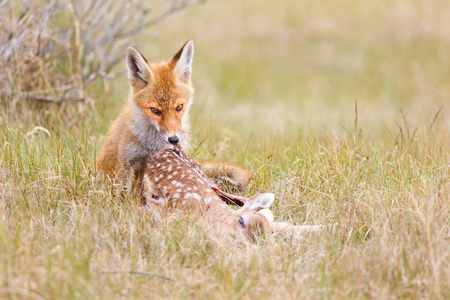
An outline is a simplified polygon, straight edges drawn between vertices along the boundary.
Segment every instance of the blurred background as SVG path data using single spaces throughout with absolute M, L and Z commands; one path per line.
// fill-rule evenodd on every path
M 443 104 L 442 118 L 447 119 L 449 109 L 444 105 L 450 99 L 450 61 L 449 57 L 450 29 L 449 23 L 450 7 L 443 1 L 316 1 L 300 1 L 289 0 L 281 2 L 265 1 L 211 1 L 194 9 L 188 10 L 156 26 L 162 36 L 143 51 L 151 59 L 166 59 L 187 39 L 194 40 L 196 48 L 193 79 L 196 90 L 196 118 L 193 122 L 195 130 L 202 130 L 203 125 L 212 122 L 232 129 L 233 138 L 248 140 L 251 134 L 273 132 L 283 135 L 337 134 L 346 129 L 353 129 L 355 118 L 355 102 L 358 108 L 358 127 L 375 138 L 390 132 L 395 137 L 399 132 L 397 124 L 404 124 L 404 117 L 413 131 L 419 124 L 429 124 Z
M 124 62 L 126 48 L 131 45 L 139 48 L 149 61 L 169 60 L 187 40 L 192 39 L 195 43 L 193 83 L 196 91 L 192 122 L 194 144 L 209 141 L 203 146 L 211 152 L 220 143 L 233 148 L 284 140 L 288 144 L 306 136 L 331 137 L 356 128 L 375 140 L 396 140 L 403 130 L 414 131 L 419 125 L 430 126 L 437 114 L 439 121 L 446 124 L 450 110 L 445 104 L 450 96 L 449 25 L 450 7 L 444 0 L 428 1 L 391 0 L 371 1 L 342 0 L 338 1 L 222 1 L 57 1 L 49 3 L 42 1 L 0 1 L 2 35 L 0 39 L 0 85 L 2 92 L 2 122 L 12 122 L 18 126 L 42 126 L 50 130 L 61 125 L 80 131 L 81 117 L 101 144 L 108 127 L 125 102 L 129 89 Z
M 132 299 L 154 295 L 162 299 L 268 299 L 343 299 L 450 299 L 449 197 L 450 193 L 449 109 L 450 91 L 450 11 L 449 0 L 282 0 L 208 0 L 0 0 L 0 298 L 91 299 Z M 125 103 L 130 89 L 124 61 L 127 47 L 136 46 L 149 61 L 169 60 L 188 39 L 195 42 L 193 81 L 196 93 L 191 116 L 193 148 L 189 153 L 199 160 L 208 158 L 239 162 L 256 174 L 243 196 L 274 191 L 277 199 L 272 207 L 275 219 L 300 224 L 329 224 L 322 234 L 309 238 L 279 238 L 258 242 L 258 247 L 229 247 L 233 244 L 218 242 L 209 229 L 186 219 L 159 224 L 133 201 L 124 201 L 121 187 L 99 180 L 95 159 L 109 127 Z

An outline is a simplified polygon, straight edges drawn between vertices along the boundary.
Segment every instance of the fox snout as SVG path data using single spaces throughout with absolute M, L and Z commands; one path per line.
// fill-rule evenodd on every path
M 178 144 L 179 140 L 179 137 L 175 136 L 172 136 L 168 138 L 168 142 L 172 144 Z
M 177 130 L 168 130 L 163 127 L 160 127 L 160 131 L 162 134 L 162 135 L 166 140 L 166 142 L 171 143 L 169 144 L 175 145 L 182 142 L 183 134 L 183 132 L 181 128 L 180 128 Z
M 183 133 L 181 126 L 182 120 L 180 119 L 184 116 L 181 114 L 177 114 L 171 119 L 163 119 L 160 123 L 160 129 L 163 133 L 167 140 L 165 140 L 171 144 L 175 145 L 181 142 L 182 136 L 182 131 Z

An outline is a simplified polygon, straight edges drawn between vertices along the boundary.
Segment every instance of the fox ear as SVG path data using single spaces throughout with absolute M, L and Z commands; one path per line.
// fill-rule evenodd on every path
M 128 71 L 128 77 L 133 87 L 142 88 L 146 86 L 153 72 L 151 71 L 147 61 L 144 57 L 139 51 L 131 47 L 127 49 L 127 55 L 126 59 Z
M 171 65 L 181 81 L 185 83 L 190 84 L 190 76 L 192 73 L 192 66 L 194 51 L 194 45 L 193 41 L 187 41 L 184 45 L 172 59 L 170 60 L 169 65 Z

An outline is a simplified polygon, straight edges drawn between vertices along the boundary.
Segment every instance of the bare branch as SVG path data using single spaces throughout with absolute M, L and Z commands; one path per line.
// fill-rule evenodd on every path
M 89 98 L 85 97 L 50 97 L 39 95 L 25 95 L 24 99 L 29 100 L 31 100 L 45 102 L 61 103 L 64 102 L 87 102 Z
M 91 99 L 86 88 L 99 80 L 114 77 L 113 70 L 123 60 L 126 47 L 131 44 L 133 38 L 144 30 L 166 19 L 171 15 L 184 9 L 206 2 L 206 0 L 169 0 L 166 8 L 161 11 L 155 12 L 149 0 L 131 1 L 99 0 L 69 1 L 69 5 L 63 1 L 52 1 L 48 4 L 27 0 L 21 15 L 16 16 L 13 12 L 15 6 L 10 4 L 10 0 L 0 0 L 0 62 L 0 95 L 11 100 L 12 105 L 16 107 L 19 99 L 52 103 L 76 102 L 85 103 Z M 68 12 L 71 17 L 71 22 L 61 21 Z M 67 93 L 72 90 L 77 93 Z
M 148 21 L 141 25 L 135 28 L 125 32 L 120 33 L 115 36 L 116 39 L 118 39 L 134 35 L 140 32 L 145 28 L 150 27 L 164 20 L 171 15 L 188 7 L 191 7 L 199 5 L 207 1 L 205 0 L 199 0 L 198 2 L 192 3 L 186 0 L 181 3 L 182 4 L 176 5 L 176 1 L 172 1 L 172 4 L 169 9 L 157 17 Z

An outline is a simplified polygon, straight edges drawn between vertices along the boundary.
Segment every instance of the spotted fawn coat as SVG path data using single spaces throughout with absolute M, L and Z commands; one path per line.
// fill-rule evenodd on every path
M 190 215 L 196 214 L 213 226 L 236 236 L 242 236 L 253 242 L 256 237 L 264 233 L 268 227 L 271 214 L 269 208 L 274 199 L 274 195 L 270 193 L 256 195 L 248 199 L 231 195 L 223 192 L 213 183 L 207 179 L 199 164 L 189 159 L 183 152 L 172 149 L 167 149 L 152 157 L 149 161 L 145 170 L 141 194 L 141 203 L 162 214 L 178 211 L 183 211 Z M 233 201 L 242 206 L 239 210 L 235 210 L 225 203 L 224 200 Z

